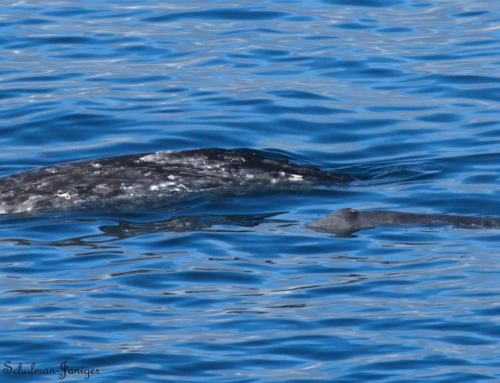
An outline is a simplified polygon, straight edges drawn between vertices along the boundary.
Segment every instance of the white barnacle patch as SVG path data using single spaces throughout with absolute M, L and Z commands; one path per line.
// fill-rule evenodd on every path
M 303 176 L 299 175 L 291 175 L 289 178 L 289 180 L 294 181 L 301 181 L 303 180 Z
M 54 167 L 50 168 L 47 168 L 46 171 L 50 173 L 58 173 L 58 170 Z
M 158 152 L 146 155 L 140 158 L 139 160 L 145 162 L 150 162 L 161 163 L 165 162 L 166 155 L 171 152 L 169 151 L 165 151 L 161 152 Z
M 100 184 L 95 187 L 95 192 L 98 194 L 104 195 L 109 193 L 111 192 L 111 188 L 106 184 Z
M 122 190 L 129 190 L 133 189 L 133 186 L 127 186 L 123 183 L 121 183 L 120 188 Z
M 62 190 L 57 190 L 59 191 L 55 194 L 59 197 L 62 197 L 68 200 L 71 199 L 71 196 L 69 192 L 64 193 Z
M 174 186 L 177 184 L 173 182 L 163 182 L 159 184 L 160 189 L 161 188 L 165 188 L 169 187 Z
M 91 163 L 91 166 L 97 169 L 102 167 L 102 165 L 98 163 Z
M 256 177 L 252 174 L 246 174 L 245 177 L 251 179 Z
M 177 183 L 173 182 L 160 182 L 159 184 L 155 185 L 151 185 L 149 188 L 150 190 L 155 191 L 168 189 L 178 191 L 180 190 L 179 187 L 182 187 L 186 189 L 184 185 L 177 185 Z
M 175 176 L 174 175 L 170 175 L 169 174 L 168 179 L 173 180 L 175 179 Z
M 142 157 L 140 157 L 140 161 L 149 162 L 153 162 L 155 157 L 155 154 L 150 154 Z M 136 162 L 138 161 L 133 161 Z
M 286 175 L 286 173 L 284 172 L 279 172 L 280 177 L 285 177 Z

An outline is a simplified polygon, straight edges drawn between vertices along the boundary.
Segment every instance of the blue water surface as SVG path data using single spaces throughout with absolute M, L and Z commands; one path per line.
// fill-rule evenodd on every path
M 63 361 L 73 368 L 99 369 L 100 374 L 67 376 L 63 381 L 121 382 L 236 382 L 240 383 L 303 382 L 475 382 L 500 380 L 500 231 L 414 227 L 373 229 L 342 238 L 307 230 L 305 224 L 338 208 L 372 209 L 500 216 L 500 6 L 497 1 L 423 0 L 265 0 L 261 1 L 45 0 L 4 0 L 0 5 L 0 175 L 76 160 L 130 153 L 210 147 L 259 149 L 328 170 L 348 172 L 358 179 L 353 185 L 302 192 L 274 192 L 217 199 L 201 198 L 150 211 L 51 214 L 7 218 L 0 220 L 0 381 L 60 381 L 56 375 L 10 374 L 4 363 L 57 370 Z

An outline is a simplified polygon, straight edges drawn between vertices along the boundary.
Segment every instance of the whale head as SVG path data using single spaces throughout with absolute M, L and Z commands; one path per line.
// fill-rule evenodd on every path
M 350 208 L 343 209 L 339 209 L 325 217 L 318 220 L 312 222 L 307 225 L 308 228 L 316 231 L 334 233 L 351 233 L 355 231 L 359 230 L 358 215 L 359 214 L 357 210 Z

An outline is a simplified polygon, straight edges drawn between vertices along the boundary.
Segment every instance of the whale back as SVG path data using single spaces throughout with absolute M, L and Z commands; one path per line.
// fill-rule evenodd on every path
M 353 179 L 348 175 L 329 173 L 314 167 L 295 164 L 286 160 L 270 158 L 249 150 L 230 150 L 211 148 L 174 152 L 161 152 L 126 155 L 80 161 L 27 171 L 0 178 L 0 213 L 21 213 L 45 210 L 77 209 L 89 206 L 127 205 L 133 202 L 147 207 L 155 201 L 164 201 L 176 199 L 194 194 L 218 190 L 225 191 L 238 189 L 281 188 L 289 189 L 297 186 L 348 182 Z

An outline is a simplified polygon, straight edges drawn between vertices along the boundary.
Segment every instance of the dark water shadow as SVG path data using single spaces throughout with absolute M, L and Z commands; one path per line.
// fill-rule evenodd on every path
M 80 246 L 101 248 L 107 244 L 114 242 L 136 237 L 153 234 L 164 233 L 217 232 L 240 233 L 251 232 L 250 228 L 265 224 L 277 224 L 287 226 L 297 224 L 295 220 L 271 219 L 271 218 L 288 212 L 277 212 L 258 214 L 230 215 L 218 214 L 180 215 L 173 216 L 167 219 L 143 222 L 136 220 L 130 220 L 111 218 L 85 218 L 65 219 L 57 223 L 65 225 L 88 223 L 96 223 L 96 227 L 101 233 L 79 236 L 58 240 L 32 240 L 24 238 L 11 238 L 1 239 L 0 242 L 8 242 L 23 246 L 44 246 L 59 247 Z M 103 221 L 107 224 L 97 225 Z

